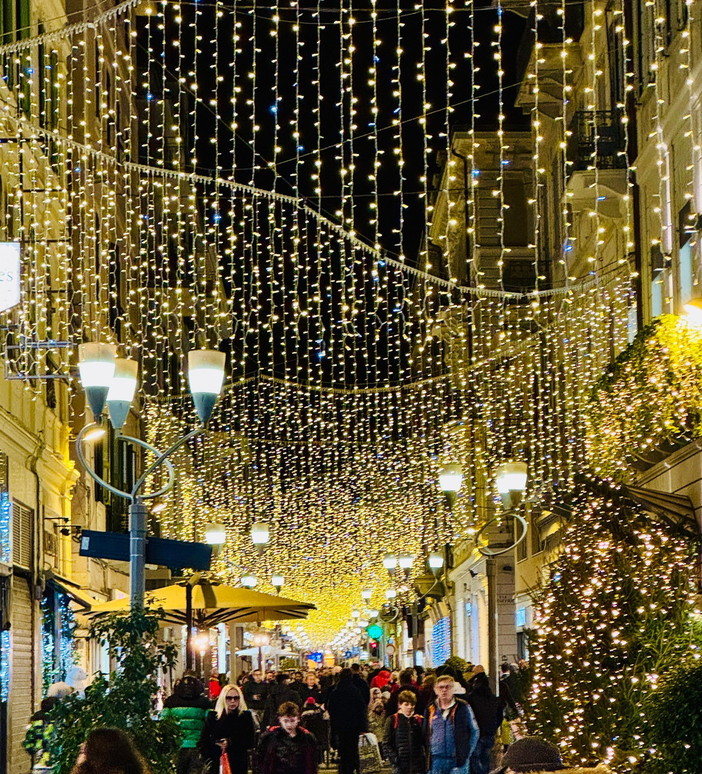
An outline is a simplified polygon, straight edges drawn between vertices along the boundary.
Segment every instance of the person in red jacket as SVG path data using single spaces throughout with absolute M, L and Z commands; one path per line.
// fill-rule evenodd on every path
M 382 691 L 391 679 L 391 674 L 389 670 L 383 667 L 378 673 L 372 680 L 369 687 L 378 687 Z

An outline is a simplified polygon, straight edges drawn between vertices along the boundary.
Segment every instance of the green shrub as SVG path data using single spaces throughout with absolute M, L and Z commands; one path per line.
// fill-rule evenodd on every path
M 154 774 L 173 774 L 174 758 L 180 746 L 180 732 L 175 721 L 158 719 L 154 709 L 158 686 L 157 678 L 159 674 L 173 668 L 176 660 L 176 649 L 174 645 L 158 641 L 159 622 L 157 617 L 138 610 L 127 615 L 117 614 L 104 617 L 94 622 L 91 628 L 90 637 L 107 646 L 114 668 L 108 679 L 100 673 L 86 689 L 85 696 L 71 695 L 59 702 L 50 712 L 54 727 L 52 746 L 54 774 L 68 774 L 74 764 L 80 748 L 91 729 L 101 727 L 117 727 L 129 733 Z

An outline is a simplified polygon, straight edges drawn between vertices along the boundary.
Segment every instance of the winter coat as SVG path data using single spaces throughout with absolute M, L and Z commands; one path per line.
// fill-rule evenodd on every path
M 171 718 L 177 722 L 182 736 L 181 748 L 194 748 L 198 746 L 207 715 L 210 710 L 210 704 L 204 696 L 198 696 L 190 698 L 181 697 L 174 694 L 168 697 L 164 703 L 164 708 L 161 714 L 161 718 Z
M 299 694 L 287 684 L 281 683 L 279 684 L 271 684 L 265 703 L 264 711 L 262 721 L 262 728 L 265 729 L 273 725 L 277 725 L 278 710 L 281 705 L 287 702 L 292 702 L 300 706 L 301 702 Z
M 253 680 L 249 680 L 244 684 L 242 689 L 246 705 L 249 709 L 264 710 L 266 700 L 269 690 L 269 686 L 265 683 L 261 682 L 257 683 Z
M 447 716 L 447 720 L 451 725 L 450 731 L 453 737 L 453 749 L 456 762 L 456 767 L 461 768 L 469 758 L 476 746 L 479 736 L 479 730 L 472 710 L 465 701 L 454 697 L 454 702 Z M 434 723 L 435 717 L 443 712 L 438 706 L 438 702 L 434 702 L 427 709 L 424 716 L 424 729 L 428 749 L 431 754 L 433 745 L 435 728 Z
M 233 772 L 246 772 L 248 765 L 248 750 L 255 746 L 255 727 L 253 717 L 250 711 L 223 712 L 219 719 L 214 711 L 208 712 L 198 747 L 206 760 L 213 761 L 218 759 L 221 755 L 221 748 L 215 743 L 219 740 L 228 739 L 227 753 Z
M 313 735 L 305 729 L 299 726 L 296 734 L 293 738 L 281 727 L 275 726 L 262 736 L 259 742 L 256 754 L 257 764 L 253 769 L 261 774 L 317 774 L 317 744 Z
M 408 717 L 399 711 L 387 718 L 383 742 L 383 751 L 393 767 L 393 771 L 397 774 L 423 774 L 426 770 L 426 749 L 423 730 L 423 718 L 419 714 Z
M 314 708 L 306 709 L 301 713 L 300 725 L 313 735 L 318 745 L 318 749 L 327 750 L 329 747 L 329 721 L 325 719 L 323 709 L 317 705 L 310 705 L 310 707 L 314 706 Z
M 358 673 L 354 673 L 352 677 L 353 683 L 359 691 L 367 706 L 370 701 L 370 686 L 366 680 Z
M 368 726 L 367 705 L 351 679 L 342 679 L 328 696 L 326 707 L 330 717 L 332 733 L 334 737 L 358 735 L 366 731 Z
M 467 701 L 473 710 L 480 732 L 480 737 L 494 737 L 502 723 L 504 708 L 504 700 L 500 697 L 495 696 L 491 691 L 484 692 L 476 690 L 467 697 Z

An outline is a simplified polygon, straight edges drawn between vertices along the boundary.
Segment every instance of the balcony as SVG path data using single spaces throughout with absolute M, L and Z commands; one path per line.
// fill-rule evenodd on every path
M 578 111 L 574 115 L 570 128 L 571 134 L 568 143 L 568 157 L 574 171 L 597 169 L 626 169 L 624 128 L 621 122 L 621 113 L 617 111 Z

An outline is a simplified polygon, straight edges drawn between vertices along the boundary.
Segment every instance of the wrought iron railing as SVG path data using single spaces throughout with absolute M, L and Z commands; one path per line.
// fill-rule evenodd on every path
M 568 159 L 572 164 L 572 171 L 585 170 L 596 167 L 600 169 L 618 169 L 626 167 L 625 146 L 625 135 L 620 111 L 578 111 L 574 115 L 570 128 L 571 134 L 568 144 Z

